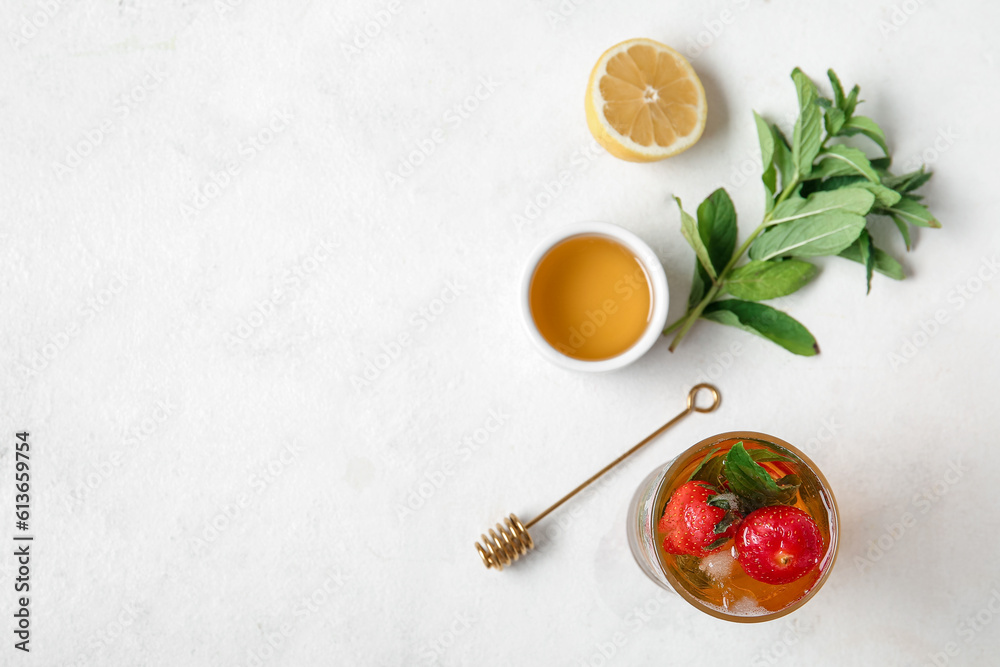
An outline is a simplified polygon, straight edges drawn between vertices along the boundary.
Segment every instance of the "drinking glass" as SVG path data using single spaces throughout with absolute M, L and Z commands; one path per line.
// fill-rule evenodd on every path
M 797 448 L 774 436 L 752 431 L 733 431 L 706 438 L 686 450 L 669 462 L 653 470 L 640 484 L 629 506 L 627 524 L 628 541 L 633 555 L 640 568 L 655 583 L 679 596 L 700 610 L 717 618 L 737 622 L 758 622 L 776 619 L 794 611 L 816 594 L 828 577 L 836 558 L 838 544 L 839 518 L 836 502 L 828 482 L 815 464 Z M 790 460 L 769 462 L 761 459 L 761 464 L 775 475 L 796 474 L 802 483 L 793 504 L 809 514 L 816 522 L 823 538 L 824 552 L 817 566 L 801 579 L 782 585 L 767 584 L 750 578 L 735 559 L 736 547 L 730 543 L 721 552 L 704 557 L 672 555 L 662 549 L 663 536 L 656 527 L 674 490 L 688 480 L 702 461 L 713 455 L 723 454 L 738 442 L 742 442 L 747 450 L 760 449 Z

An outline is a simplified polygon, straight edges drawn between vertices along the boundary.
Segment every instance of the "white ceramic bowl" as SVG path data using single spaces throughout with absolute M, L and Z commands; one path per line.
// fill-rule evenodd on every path
M 603 222 L 586 222 L 566 226 L 544 239 L 530 255 L 522 277 L 520 292 L 520 302 L 522 318 L 529 337 L 543 356 L 550 361 L 567 369 L 593 372 L 614 370 L 630 364 L 647 352 L 659 338 L 666 322 L 669 303 L 669 295 L 666 276 L 662 265 L 650 247 L 636 235 L 618 226 Z M 618 355 L 607 359 L 593 361 L 574 359 L 553 348 L 541 334 L 534 321 L 530 306 L 530 286 L 536 269 L 542 258 L 557 244 L 572 237 L 587 234 L 603 235 L 615 240 L 627 247 L 638 258 L 646 272 L 651 292 L 652 313 L 644 333 L 630 348 Z

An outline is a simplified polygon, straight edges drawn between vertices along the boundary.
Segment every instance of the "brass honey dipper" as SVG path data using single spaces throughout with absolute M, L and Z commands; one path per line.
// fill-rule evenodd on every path
M 531 527 L 617 465 L 692 412 L 708 413 L 717 409 L 721 401 L 721 394 L 715 386 L 705 383 L 700 383 L 692 388 L 688 395 L 685 409 L 567 494 L 525 525 L 513 513 L 503 520 L 507 527 L 498 523 L 486 534 L 481 535 L 481 542 L 474 544 L 487 569 L 495 567 L 499 572 L 533 547 L 534 543 L 528 532 Z M 712 394 L 713 403 L 706 407 L 698 407 L 696 403 L 697 393 L 703 389 L 708 390 Z

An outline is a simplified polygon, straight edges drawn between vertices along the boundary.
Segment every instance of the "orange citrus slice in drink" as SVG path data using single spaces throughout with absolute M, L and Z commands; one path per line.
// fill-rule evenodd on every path
M 703 86 L 690 64 L 683 56 L 668 46 L 652 40 L 640 38 L 626 41 L 610 48 L 601 56 L 590 75 L 585 102 L 588 125 L 596 140 L 613 155 L 622 159 L 638 162 L 657 161 L 677 154 L 692 146 L 701 137 L 706 121 L 707 105 Z

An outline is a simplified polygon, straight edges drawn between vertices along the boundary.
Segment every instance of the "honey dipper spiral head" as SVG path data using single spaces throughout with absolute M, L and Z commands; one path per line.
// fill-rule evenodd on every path
M 488 535 L 481 535 L 481 542 L 476 544 L 476 548 L 484 563 L 487 568 L 495 568 L 501 572 L 504 565 L 509 565 L 535 546 L 526 528 L 514 514 L 510 514 L 504 521 L 505 526 L 497 523 L 494 529 L 490 529 Z

